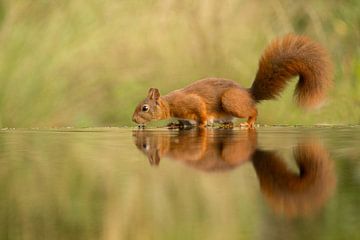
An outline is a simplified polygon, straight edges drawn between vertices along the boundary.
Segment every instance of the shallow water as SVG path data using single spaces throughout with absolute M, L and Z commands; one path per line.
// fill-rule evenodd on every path
M 360 175 L 360 126 L 348 127 L 329 127 L 315 128 L 293 127 L 276 127 L 260 128 L 255 131 L 222 129 L 188 130 L 183 131 L 162 129 L 142 130 L 114 128 L 102 129 L 28 130 L 0 131 L 0 239 L 360 239 L 359 231 L 360 199 L 359 195 Z

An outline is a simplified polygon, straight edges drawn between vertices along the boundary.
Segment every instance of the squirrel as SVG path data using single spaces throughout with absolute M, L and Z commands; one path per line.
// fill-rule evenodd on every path
M 276 99 L 285 87 L 288 81 L 295 76 L 300 76 L 294 92 L 295 100 L 301 107 L 310 108 L 319 106 L 323 101 L 332 83 L 332 65 L 327 51 L 318 43 L 305 36 L 289 34 L 283 37 L 273 40 L 264 51 L 259 61 L 259 67 L 254 82 L 250 88 L 244 88 L 234 81 L 221 78 L 207 78 L 199 80 L 185 87 L 162 96 L 157 88 L 150 88 L 147 97 L 137 105 L 132 120 L 137 123 L 143 125 L 152 120 L 159 120 L 171 118 L 175 118 L 196 124 L 200 127 L 204 127 L 208 124 L 215 122 L 231 123 L 233 118 L 247 118 L 247 122 L 239 124 L 253 129 L 258 113 L 256 106 L 262 100 Z

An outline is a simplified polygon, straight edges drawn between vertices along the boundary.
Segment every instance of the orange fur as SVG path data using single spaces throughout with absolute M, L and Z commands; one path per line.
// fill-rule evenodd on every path
M 288 35 L 272 42 L 265 50 L 259 62 L 259 68 L 255 79 L 250 89 L 243 88 L 237 83 L 233 81 L 220 78 L 208 78 L 197 81 L 184 88 L 172 92 L 161 97 L 158 89 L 152 88 L 149 91 L 148 97 L 137 106 L 133 116 L 133 120 L 138 123 L 145 123 L 152 120 L 160 119 L 175 118 L 196 121 L 201 128 L 208 123 L 214 121 L 223 121 L 228 122 L 235 118 L 247 118 L 247 125 L 251 128 L 253 127 L 257 117 L 257 113 L 256 104 L 262 100 L 275 99 L 285 87 L 287 82 L 294 76 L 300 76 L 295 91 L 295 95 L 299 105 L 305 107 L 313 107 L 319 105 L 325 97 L 328 90 L 331 85 L 332 69 L 328 54 L 319 44 L 314 42 L 305 36 Z M 148 111 L 143 111 L 142 108 L 145 104 L 151 107 Z
M 285 87 L 286 83 L 294 76 L 299 76 L 299 80 L 296 86 L 295 93 L 296 100 L 300 106 L 307 107 L 314 107 L 320 104 L 323 100 L 331 84 L 332 68 L 328 54 L 321 45 L 304 36 L 298 36 L 289 34 L 283 38 L 274 40 L 265 50 L 259 62 L 259 68 L 254 83 L 252 84 L 251 91 L 256 101 L 274 99 L 278 96 Z

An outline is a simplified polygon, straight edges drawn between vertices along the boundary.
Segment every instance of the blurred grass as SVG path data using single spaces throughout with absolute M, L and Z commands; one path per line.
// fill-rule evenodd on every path
M 314 130 L 308 129 L 281 128 L 259 129 L 258 136 L 260 149 L 274 150 L 282 156 L 291 156 L 293 148 L 300 139 L 304 139 L 310 134 L 326 141 L 336 166 L 338 185 L 336 193 L 322 209 L 318 209 L 311 217 L 299 216 L 293 219 L 282 215 L 277 215 L 260 192 L 258 179 L 252 164 L 248 162 L 232 170 L 221 172 L 204 172 L 192 167 L 180 159 L 162 158 L 160 165 L 156 168 L 151 167 L 146 156 L 137 150 L 132 138 L 132 130 L 116 129 L 99 129 L 84 131 L 0 131 L 0 238 L 36 240 L 47 239 L 102 239 L 106 240 L 121 239 L 157 240 L 186 239 L 327 239 L 355 239 L 359 225 L 358 217 L 359 207 L 359 149 L 356 145 L 360 142 L 359 128 L 343 128 L 336 132 L 331 128 Z M 289 157 L 286 161 L 288 165 L 294 164 L 293 159 Z
M 212 76 L 234 79 L 246 87 L 250 86 L 256 72 L 258 59 L 262 50 L 271 39 L 289 32 L 309 35 L 330 50 L 335 66 L 335 86 L 326 105 L 320 110 L 305 113 L 295 105 L 292 99 L 292 89 L 288 88 L 279 101 L 263 102 L 259 108 L 260 115 L 258 122 L 267 124 L 360 123 L 360 2 L 353 0 L 339 2 L 334 0 L 327 1 L 297 2 L 281 0 L 265 1 L 178 1 L 172 0 L 158 1 L 74 0 L 70 1 L 22 0 L 2 0 L 0 6 L 0 127 L 120 126 L 131 124 L 131 116 L 136 103 L 144 97 L 149 87 L 158 87 L 162 93 L 176 89 L 203 77 Z

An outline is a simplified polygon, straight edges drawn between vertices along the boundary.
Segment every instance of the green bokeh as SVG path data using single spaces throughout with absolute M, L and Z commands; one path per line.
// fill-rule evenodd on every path
M 122 126 L 131 124 L 131 116 L 136 103 L 144 97 L 149 87 L 158 87 L 163 94 L 204 77 L 211 76 L 229 78 L 237 81 L 245 87 L 250 86 L 256 72 L 258 59 L 262 50 L 271 39 L 289 32 L 309 35 L 329 49 L 335 66 L 335 84 L 328 101 L 322 109 L 312 112 L 304 112 L 292 102 L 292 87 L 288 88 L 279 101 L 263 102 L 259 108 L 259 124 L 312 124 L 317 123 L 360 124 L 360 1 L 312 1 L 311 5 L 307 2 L 281 1 L 182 1 L 170 0 L 166 1 L 96 0 L 49 1 L 44 0 L 22 1 L 5 0 L 0 2 L 0 127 Z

